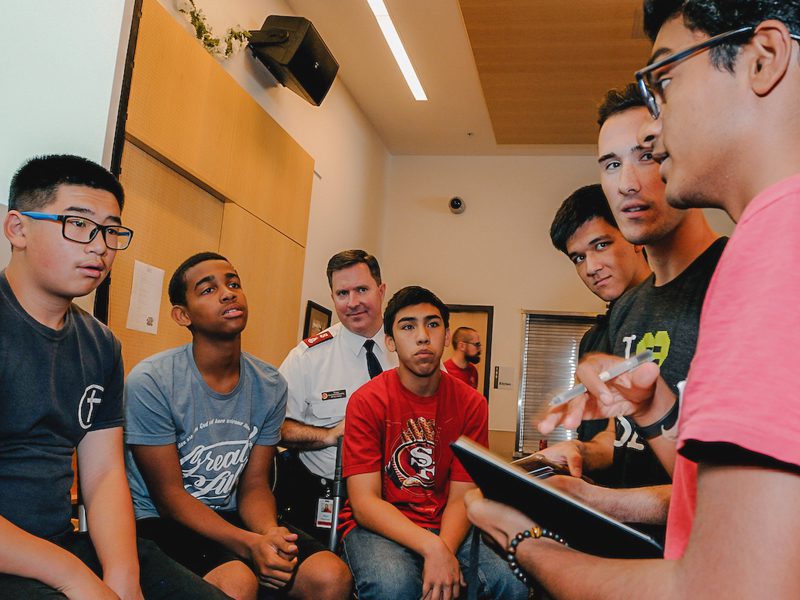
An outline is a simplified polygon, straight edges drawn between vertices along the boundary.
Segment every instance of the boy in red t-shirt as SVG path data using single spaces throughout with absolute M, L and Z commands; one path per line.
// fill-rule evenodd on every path
M 440 370 L 442 350 L 449 341 L 449 309 L 430 291 L 413 285 L 400 290 L 389 302 L 383 319 L 388 349 L 398 355 L 399 367 L 374 378 L 353 394 L 347 408 L 343 452 L 343 474 L 347 479 L 349 505 L 342 513 L 344 555 L 354 576 L 359 599 L 458 598 L 469 564 L 469 544 L 464 542 L 470 527 L 463 502 L 464 494 L 475 486 L 459 462 L 454 458 L 449 444 L 463 434 L 486 446 L 488 439 L 486 399 L 468 386 Z M 478 562 L 480 594 L 494 598 L 527 598 L 527 588 L 515 578 L 505 562 L 481 543 Z

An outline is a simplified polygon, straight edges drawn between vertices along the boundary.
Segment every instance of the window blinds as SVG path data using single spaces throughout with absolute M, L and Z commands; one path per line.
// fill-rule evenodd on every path
M 542 436 L 536 428 L 534 422 L 544 411 L 549 400 L 556 394 L 574 385 L 574 377 L 578 359 L 579 342 L 584 334 L 595 322 L 595 316 L 586 314 L 531 312 L 525 311 L 523 327 L 522 377 L 519 392 L 516 443 L 516 457 L 539 451 L 540 440 L 546 437 L 549 444 L 575 438 L 576 432 L 559 427 L 547 436 Z

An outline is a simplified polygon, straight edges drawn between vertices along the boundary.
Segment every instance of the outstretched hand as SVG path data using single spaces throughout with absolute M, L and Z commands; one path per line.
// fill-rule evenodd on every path
M 575 377 L 586 386 L 587 392 L 562 405 L 548 408 L 547 413 L 538 424 L 539 431 L 546 435 L 560 425 L 570 429 L 576 428 L 582 420 L 642 415 L 648 412 L 654 396 L 659 376 L 659 367 L 650 361 L 605 383 L 600 378 L 600 374 L 623 360 L 621 357 L 596 353 L 587 355 L 579 364 Z

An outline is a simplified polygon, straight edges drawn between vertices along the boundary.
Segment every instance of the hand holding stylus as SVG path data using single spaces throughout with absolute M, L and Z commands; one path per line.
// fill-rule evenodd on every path
M 585 357 L 579 365 L 575 376 L 582 384 L 556 397 L 548 408 L 548 413 L 538 424 L 539 431 L 544 434 L 549 433 L 559 425 L 572 429 L 576 428 L 583 419 L 597 419 L 646 413 L 652 401 L 659 376 L 659 368 L 652 362 L 652 352 L 648 351 L 626 360 L 616 356 L 600 354 L 591 354 Z

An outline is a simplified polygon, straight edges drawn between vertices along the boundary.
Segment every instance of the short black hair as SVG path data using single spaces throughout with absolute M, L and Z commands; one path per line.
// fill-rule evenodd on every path
M 9 210 L 28 211 L 41 209 L 51 203 L 60 185 L 78 185 L 107 191 L 114 195 L 121 211 L 124 204 L 124 191 L 118 179 L 106 169 L 93 161 L 75 155 L 59 154 L 34 157 L 25 162 L 16 172 L 12 178 L 9 191 L 8 206 Z
M 591 220 L 597 218 L 602 219 L 612 226 L 618 229 L 617 223 L 611 211 L 606 197 L 600 184 L 592 184 L 578 189 L 564 200 L 557 212 L 550 228 L 550 237 L 554 247 L 564 253 L 568 255 L 567 246 L 568 241 L 582 225 Z
M 174 306 L 180 305 L 185 307 L 187 289 L 186 272 L 191 268 L 200 263 L 211 260 L 221 260 L 229 262 L 228 259 L 217 253 L 208 251 L 195 254 L 186 259 L 175 271 L 170 280 L 168 287 L 168 293 L 171 304 Z
M 328 263 L 326 273 L 330 288 L 332 289 L 332 276 L 334 272 L 359 264 L 367 264 L 371 275 L 378 285 L 382 284 L 380 267 L 376 258 L 372 255 L 363 250 L 357 249 L 352 249 L 339 252 L 331 257 Z
M 398 312 L 406 307 L 422 304 L 430 304 L 438 309 L 442 318 L 445 328 L 449 328 L 449 318 L 450 312 L 448 308 L 434 293 L 427 289 L 417 286 L 407 286 L 398 291 L 388 302 L 384 315 L 384 331 L 386 335 L 393 336 L 392 330 L 394 321 Z
M 689 30 L 705 33 L 709 37 L 747 26 L 755 27 L 763 21 L 773 19 L 783 22 L 792 33 L 800 35 L 800 2 L 796 0 L 644 0 L 644 28 L 651 41 L 655 39 L 665 22 L 682 15 L 684 24 Z M 716 68 L 732 72 L 742 44 L 748 40 L 747 36 L 742 36 L 710 49 L 710 59 Z
M 470 331 L 478 333 L 475 329 L 471 327 L 461 326 L 456 329 L 452 336 L 452 341 L 451 341 L 453 349 L 455 350 L 459 342 L 463 341 L 466 336 L 466 333 Z
M 646 106 L 636 83 L 631 83 L 620 89 L 612 89 L 607 92 L 598 107 L 598 117 L 597 122 L 600 127 L 612 116 L 630 109 L 640 107 Z

